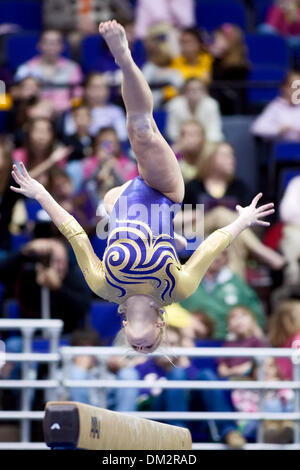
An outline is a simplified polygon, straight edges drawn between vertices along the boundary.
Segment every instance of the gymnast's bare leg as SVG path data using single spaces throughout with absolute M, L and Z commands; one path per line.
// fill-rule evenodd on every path
M 99 31 L 106 41 L 117 63 L 123 72 L 122 87 L 122 95 L 126 110 L 127 120 L 127 127 L 131 146 L 136 156 L 140 175 L 148 185 L 162 193 L 175 202 L 182 202 L 184 194 L 184 184 L 179 165 L 173 151 L 160 133 L 153 118 L 153 100 L 151 91 L 143 75 L 132 59 L 123 27 L 114 20 L 99 24 Z M 128 182 L 123 185 L 112 189 L 105 195 L 104 205 L 108 215 L 116 200 L 128 185 Z M 175 243 L 178 250 L 186 248 L 186 240 L 181 236 L 175 233 Z
M 100 33 L 104 38 L 116 62 L 123 72 L 122 89 L 122 94 L 126 110 L 127 118 L 127 126 L 131 146 L 136 156 L 140 175 L 148 185 L 162 193 L 175 202 L 182 202 L 184 194 L 184 184 L 179 165 L 174 153 L 159 131 L 153 118 L 153 100 L 151 91 L 142 73 L 132 59 L 125 33 L 124 28 L 115 21 L 109 21 L 100 24 L 99 29 Z

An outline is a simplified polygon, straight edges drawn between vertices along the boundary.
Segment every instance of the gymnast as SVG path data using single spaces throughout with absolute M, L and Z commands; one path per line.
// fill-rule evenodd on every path
M 184 184 L 179 165 L 173 151 L 158 130 L 152 114 L 153 106 L 151 91 L 141 72 L 132 59 L 123 27 L 114 20 L 99 24 L 99 32 L 104 38 L 116 62 L 123 72 L 122 85 L 122 93 L 127 115 L 127 125 L 130 142 L 138 163 L 139 176 L 121 186 L 112 189 L 104 196 L 104 206 L 110 217 L 110 223 L 107 244 L 102 261 L 97 257 L 85 232 L 75 218 L 60 206 L 40 183 L 31 177 L 22 163 L 19 168 L 13 164 L 12 176 L 20 187 L 9 187 L 14 191 L 37 200 L 50 216 L 53 222 L 70 243 L 74 251 L 76 258 L 90 289 L 100 297 L 119 304 L 119 312 L 124 314 L 123 326 L 128 343 L 136 351 L 145 354 L 155 351 L 163 339 L 166 323 L 164 313 L 164 306 L 187 298 L 195 291 L 211 263 L 243 230 L 255 224 L 269 226 L 270 223 L 261 219 L 274 212 L 273 203 L 255 207 L 263 193 L 257 194 L 248 207 L 235 206 L 239 215 L 236 220 L 229 225 L 215 231 L 204 240 L 184 265 L 180 264 L 176 251 L 183 239 L 174 235 L 173 224 L 172 207 L 181 204 L 184 196 Z M 164 209 L 160 212 L 162 219 L 159 223 L 150 210 L 153 206 Z M 136 204 L 140 204 L 148 210 L 135 213 L 130 209 Z M 121 201 L 125 196 L 127 202 L 125 211 Z

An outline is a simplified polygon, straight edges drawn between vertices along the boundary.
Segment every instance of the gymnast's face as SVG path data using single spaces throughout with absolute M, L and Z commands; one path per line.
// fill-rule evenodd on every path
M 142 295 L 135 295 L 128 299 L 126 303 L 126 321 L 123 321 L 124 328 L 128 343 L 136 351 L 145 354 L 155 351 L 161 342 L 163 329 L 166 323 L 158 317 L 158 312 L 157 307 L 150 297 Z

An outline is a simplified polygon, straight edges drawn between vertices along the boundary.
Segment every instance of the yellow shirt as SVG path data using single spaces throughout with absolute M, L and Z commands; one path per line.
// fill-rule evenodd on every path
M 171 64 L 171 68 L 173 68 L 177 70 L 181 73 L 185 80 L 193 77 L 197 77 L 204 80 L 208 82 L 210 81 L 210 77 L 212 66 L 213 59 L 211 55 L 206 53 L 199 54 L 197 62 L 194 64 L 189 64 L 186 59 L 182 56 L 177 56 L 179 57 L 174 58 Z

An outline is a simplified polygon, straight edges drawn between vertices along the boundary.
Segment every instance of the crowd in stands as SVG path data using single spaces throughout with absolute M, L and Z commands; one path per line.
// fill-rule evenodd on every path
M 77 357 L 70 368 L 70 378 L 78 380 L 105 378 L 120 380 L 145 380 L 145 389 L 73 389 L 57 398 L 79 401 L 120 411 L 294 411 L 295 393 L 284 388 L 284 380 L 293 380 L 292 362 L 288 359 L 265 360 L 264 380 L 283 380 L 282 389 L 259 395 L 257 391 L 198 390 L 147 388 L 147 380 L 258 380 L 255 360 L 238 357 L 219 360 L 168 356 L 171 346 L 266 347 L 291 347 L 300 340 L 300 104 L 298 89 L 300 85 L 300 0 L 271 0 L 262 15 L 257 0 L 245 1 L 219 0 L 220 4 L 237 5 L 245 13 L 246 23 L 219 18 L 218 11 L 211 10 L 209 21 L 200 17 L 201 4 L 210 5 L 206 0 L 44 0 L 37 3 L 41 9 L 41 29 L 33 32 L 12 18 L 0 24 L 0 77 L 6 84 L 0 106 L 0 316 L 8 317 L 7 301 L 14 299 L 19 318 L 41 318 L 41 287 L 49 288 L 51 317 L 64 320 L 63 338 L 70 345 L 87 346 L 122 344 L 122 332 L 105 338 L 101 326 L 101 312 L 107 307 L 89 289 L 78 267 L 72 250 L 38 203 L 10 190 L 12 164 L 23 162 L 31 175 L 43 184 L 63 207 L 75 217 L 87 232 L 96 253 L 101 258 L 106 242 L 97 237 L 97 225 L 104 215 L 99 211 L 106 191 L 138 176 L 136 158 L 129 145 L 123 101 L 121 97 L 121 73 L 97 31 L 99 22 L 115 18 L 124 25 L 132 55 L 151 87 L 158 127 L 172 147 L 179 162 L 185 183 L 185 204 L 189 206 L 187 232 L 193 232 L 197 204 L 202 204 L 204 237 L 237 218 L 236 205 L 247 206 L 258 191 L 263 191 L 263 202 L 277 201 L 277 210 L 268 228 L 247 229 L 213 262 L 195 293 L 182 303 L 167 308 L 168 329 L 164 342 L 164 357 L 109 357 L 106 362 L 89 356 Z M 179 420 L 170 424 L 189 427 L 195 441 L 208 440 L 227 442 L 231 447 L 242 447 L 246 441 L 256 442 L 257 421 L 187 422 Z M 251 117 L 247 133 L 254 143 L 255 155 L 229 141 L 224 123 L 239 115 Z M 288 421 L 265 421 L 264 442 L 288 443 L 294 440 L 294 425 Z M 0 409 L 19 409 L 18 392 L 0 389 Z M 238 170 L 253 158 L 260 180 L 252 181 L 240 177 Z M 8 351 L 22 350 L 13 333 L 3 336 Z M 16 377 L 18 370 L 7 363 L 0 371 L 0 379 Z M 100 305 L 98 327 L 91 324 L 91 311 L 94 305 Z M 286 149 L 282 159 L 276 154 L 280 143 Z M 179 255 L 183 263 L 192 253 L 183 250 Z M 31 406 L 42 406 L 36 393 Z M 16 0 L 17 9 L 28 0 Z M 114 310 L 113 314 L 122 326 L 121 317 Z M 19 44 L 17 52 L 12 44 Z

